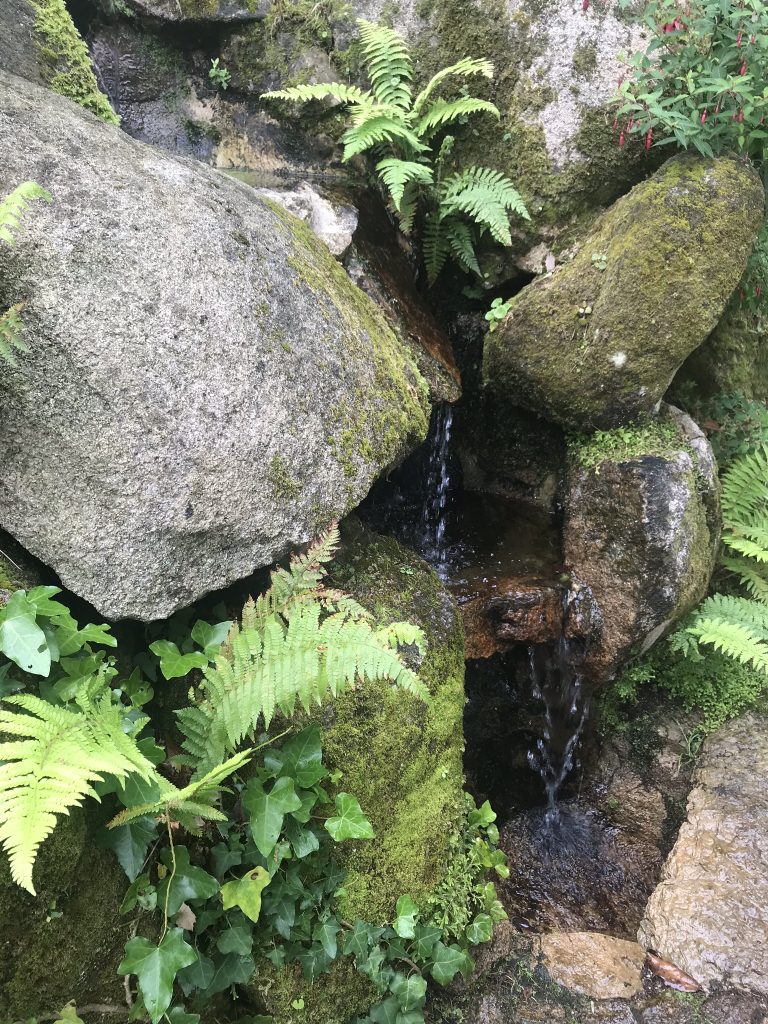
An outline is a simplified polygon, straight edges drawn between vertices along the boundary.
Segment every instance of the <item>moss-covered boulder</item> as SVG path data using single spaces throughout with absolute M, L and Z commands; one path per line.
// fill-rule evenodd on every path
M 563 542 L 566 567 L 577 583 L 588 586 L 596 603 L 600 624 L 588 649 L 585 671 L 594 682 L 609 680 L 628 659 L 647 650 L 704 597 L 714 567 L 719 537 L 719 504 L 716 466 L 709 443 L 691 418 L 667 406 L 661 419 L 651 424 L 572 440 Z
M 39 84 L 47 85 L 54 91 L 71 99 L 109 123 L 116 123 L 120 120 L 115 114 L 108 99 L 100 90 L 86 45 L 77 30 L 63 0 L 3 0 L 0 10 L 0 69 Z
M 43 844 L 33 873 L 37 896 L 31 896 L 12 881 L 6 858 L 0 855 L 0 1022 L 55 1014 L 72 998 L 80 1005 L 124 1004 L 125 992 L 116 971 L 127 935 L 119 910 L 128 882 L 112 853 L 95 847 L 93 822 L 80 810 L 62 819 L 51 837 Z
M 730 159 L 707 160 L 689 156 L 675 158 L 611 207 L 582 240 L 572 261 L 528 286 L 513 299 L 508 316 L 487 339 L 484 352 L 484 375 L 488 386 L 511 405 L 523 406 L 554 421 L 579 429 L 609 429 L 651 413 L 683 361 L 712 332 L 741 276 L 763 218 L 764 191 L 753 169 Z
M 343 525 L 343 545 L 333 565 L 331 583 L 354 595 L 382 624 L 409 619 L 425 630 L 426 646 L 423 658 L 408 656 L 431 692 L 430 706 L 383 681 L 359 687 L 317 714 L 322 727 L 325 763 L 343 772 L 343 788 L 357 796 L 377 835 L 373 841 L 343 844 L 339 849 L 347 874 L 339 898 L 340 916 L 350 922 L 361 919 L 377 925 L 393 920 L 397 898 L 406 893 L 422 906 L 447 873 L 451 846 L 463 822 L 462 771 L 464 687 L 464 648 L 461 618 L 456 604 L 432 569 L 394 539 L 381 537 L 352 519 Z M 297 968 L 276 972 L 259 969 L 252 988 L 280 1024 L 345 1024 L 373 1002 L 374 992 L 368 980 L 340 961 L 329 975 L 323 975 L 310 988 Z M 290 1003 L 301 994 L 305 1007 L 297 1012 Z
M 768 402 L 768 347 L 761 319 L 747 309 L 733 303 L 728 309 L 709 338 L 686 359 L 673 381 L 672 393 L 686 399 L 708 399 L 722 392 L 732 394 L 738 392 L 750 399 Z
M 0 304 L 24 300 L 25 337 L 30 348 L 21 367 L 4 373 L 0 436 L 11 438 L 0 467 L 0 519 L 12 535 L 108 617 L 154 620 L 277 559 L 359 504 L 375 479 L 424 439 L 428 426 L 428 390 L 410 354 L 374 303 L 360 290 L 309 227 L 279 207 L 265 204 L 253 189 L 202 165 L 153 150 L 44 89 L 0 73 L 4 117 L 0 122 L 0 195 L 24 178 L 35 178 L 54 198 L 30 211 L 17 246 L 0 248 Z

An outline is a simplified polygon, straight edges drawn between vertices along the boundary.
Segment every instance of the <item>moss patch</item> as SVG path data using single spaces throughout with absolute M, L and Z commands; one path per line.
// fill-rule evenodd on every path
M 43 78 L 52 90 L 74 101 L 110 124 L 119 124 L 119 118 L 114 112 L 107 98 L 99 89 L 86 45 L 78 33 L 66 8 L 64 0 L 29 0 L 35 15 L 35 34 L 38 47 Z
M 655 421 L 647 424 L 617 428 L 611 431 L 597 431 L 591 435 L 571 435 L 569 449 L 579 463 L 586 468 L 594 468 L 604 461 L 625 462 L 651 455 L 663 457 L 671 454 L 680 449 L 680 440 L 678 432 L 672 423 Z

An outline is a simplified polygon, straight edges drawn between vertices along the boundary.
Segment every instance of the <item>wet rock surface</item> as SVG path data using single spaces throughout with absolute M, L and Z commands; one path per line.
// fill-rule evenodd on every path
M 661 882 L 651 897 L 638 933 L 641 941 L 684 969 L 701 983 L 724 982 L 768 995 L 768 914 L 766 910 L 768 882 L 768 719 L 752 713 L 723 727 L 706 741 L 694 778 L 694 787 L 688 799 L 688 816 L 662 874 Z
M 555 932 L 543 936 L 539 941 L 539 948 L 544 967 L 553 981 L 575 993 L 595 999 L 632 998 L 642 987 L 641 972 L 645 962 L 645 952 L 637 943 L 594 932 Z
M 308 224 L 312 230 L 328 247 L 330 251 L 336 258 L 341 259 L 352 244 L 352 238 L 358 224 L 358 211 L 351 205 L 325 196 L 307 181 L 302 181 L 293 188 L 286 190 L 259 188 L 255 190 L 265 199 L 277 203 L 289 212 Z
M 0 116 L 0 193 L 31 177 L 51 191 L 54 203 L 36 208 L 17 247 L 0 250 L 0 280 L 9 303 L 25 295 L 25 336 L 30 349 L 22 368 L 5 371 L 0 422 L 3 437 L 14 439 L 3 452 L 0 521 L 19 542 L 57 571 L 64 584 L 110 617 L 159 618 L 279 557 L 361 502 L 375 478 L 426 436 L 428 407 L 426 387 L 407 351 L 376 308 L 306 226 L 280 209 L 272 211 L 249 188 L 211 169 L 146 147 L 62 99 L 22 80 L 2 74 L 3 110 Z
M 608 455 L 595 466 L 582 465 L 576 451 L 569 472 L 564 531 L 564 553 L 567 570 L 592 593 L 603 623 L 591 644 L 584 667 L 585 674 L 595 683 L 610 679 L 629 657 L 648 649 L 704 597 L 714 566 L 719 533 L 717 473 L 710 446 L 693 421 L 670 407 L 668 422 L 674 426 L 676 438 L 664 442 L 666 449 L 645 456 L 641 451 L 620 462 Z
M 684 359 L 712 332 L 741 276 L 762 219 L 765 196 L 755 173 L 731 159 L 709 160 L 678 156 L 614 204 L 581 242 L 573 260 L 525 288 L 512 301 L 509 314 L 488 337 L 483 358 L 484 379 L 500 398 L 564 425 L 587 430 L 612 428 L 652 413 Z M 595 262 L 594 255 L 603 256 L 604 270 Z

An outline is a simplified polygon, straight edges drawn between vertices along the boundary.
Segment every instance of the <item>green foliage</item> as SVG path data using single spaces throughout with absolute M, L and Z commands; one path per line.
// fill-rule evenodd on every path
M 511 300 L 505 301 L 498 297 L 493 300 L 489 309 L 485 314 L 485 320 L 489 322 L 489 331 L 494 332 L 499 324 L 507 315 L 511 306 Z
M 645 5 L 644 20 L 651 38 L 645 52 L 630 57 L 629 74 L 621 85 L 618 112 L 625 133 L 636 133 L 659 145 L 671 143 L 686 148 L 693 147 L 707 157 L 732 152 L 748 157 L 759 164 L 765 160 L 767 132 L 764 122 L 768 107 L 768 6 L 761 0 L 736 3 L 725 0 L 696 0 L 682 7 L 677 0 L 653 0 Z M 628 7 L 631 0 L 621 0 L 622 7 Z
M 0 238 L 9 245 L 13 246 L 15 242 L 14 234 L 20 230 L 21 219 L 31 202 L 36 199 L 43 199 L 47 202 L 53 201 L 50 193 L 33 181 L 24 181 L 0 202 Z M 0 359 L 12 365 L 16 365 L 15 352 L 27 352 L 28 348 L 22 338 L 23 326 L 21 315 L 23 303 L 17 303 L 0 315 Z
M 437 140 L 444 129 L 482 113 L 499 119 L 499 111 L 491 102 L 464 95 L 449 100 L 435 95 L 445 83 L 480 76 L 492 79 L 494 66 L 486 60 L 465 58 L 437 73 L 414 100 L 412 93 L 413 65 L 406 43 L 396 31 L 359 19 L 362 52 L 371 90 L 334 83 L 298 86 L 263 94 L 263 98 L 301 103 L 330 98 L 349 107 L 350 125 L 344 134 L 344 162 L 359 154 L 370 152 L 376 156 L 375 169 L 405 234 L 410 234 L 418 217 L 422 230 L 423 254 L 430 284 L 435 281 L 450 255 L 464 271 L 480 275 L 475 248 L 486 233 L 501 245 L 510 245 L 509 212 L 528 220 L 528 211 L 511 181 L 499 172 L 476 165 L 446 174 L 454 137 L 447 135 Z
M 202 668 L 204 677 L 195 704 L 178 712 L 179 725 L 184 736 L 183 747 L 200 773 L 222 762 L 256 727 L 260 719 L 268 727 L 277 709 L 290 717 L 298 700 L 306 710 L 351 687 L 359 679 L 389 679 L 402 689 L 428 700 L 428 690 L 415 674 L 403 664 L 396 650 L 399 644 L 412 644 L 420 648 L 423 638 L 420 630 L 406 623 L 394 623 L 382 629 L 373 629 L 370 614 L 350 598 L 321 586 L 321 566 L 330 559 L 339 537 L 335 528 L 304 556 L 293 559 L 289 569 L 272 573 L 272 587 L 256 602 L 249 600 L 243 611 L 242 624 L 235 624 L 213 665 Z
M 211 60 L 208 76 L 211 81 L 219 88 L 226 90 L 229 86 L 231 78 L 231 74 L 228 69 L 220 65 L 220 58 L 216 57 Z
M 768 221 L 765 221 L 759 231 L 755 245 L 750 255 L 744 275 L 736 294 L 741 305 L 745 307 L 758 317 L 758 323 L 762 328 L 762 318 L 765 314 L 768 301 Z
M 722 393 L 694 408 L 694 417 L 707 431 L 708 437 L 721 470 L 726 469 L 736 457 L 746 455 L 763 445 L 768 444 L 768 408 L 762 402 L 746 398 L 742 393 Z
M 674 424 L 665 422 L 655 421 L 650 423 L 633 426 L 619 427 L 609 431 L 597 431 L 589 435 L 574 434 L 570 438 L 570 448 L 581 465 L 587 468 L 595 468 L 605 461 L 624 462 L 650 455 L 665 456 L 680 448 L 681 442 Z

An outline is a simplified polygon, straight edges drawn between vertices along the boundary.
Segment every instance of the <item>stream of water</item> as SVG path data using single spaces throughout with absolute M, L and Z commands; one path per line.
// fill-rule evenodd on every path
M 449 459 L 453 420 L 453 406 L 444 402 L 436 411 L 435 420 L 430 439 L 430 453 L 425 497 L 422 514 L 423 537 L 422 548 L 424 556 L 434 567 L 441 579 L 446 580 L 448 572 L 447 521 L 447 506 L 451 483 L 449 468 Z

